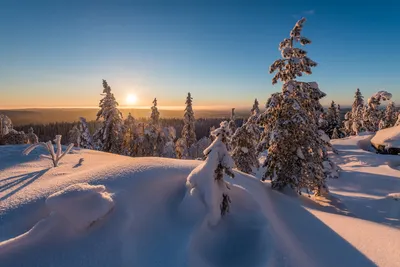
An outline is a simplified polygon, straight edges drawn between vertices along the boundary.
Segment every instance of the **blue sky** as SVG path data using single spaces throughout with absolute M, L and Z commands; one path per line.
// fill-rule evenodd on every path
M 188 91 L 192 92 L 196 106 L 224 106 L 241 107 L 250 106 L 256 97 L 264 104 L 270 94 L 280 90 L 280 84 L 271 86 L 272 75 L 268 73 L 269 64 L 281 56 L 277 48 L 280 41 L 288 35 L 295 22 L 304 15 L 308 19 L 303 34 L 314 42 L 306 48 L 311 58 L 320 64 L 311 76 L 304 77 L 308 81 L 316 81 L 328 95 L 322 102 L 326 104 L 333 100 L 345 106 L 351 103 L 355 90 L 358 86 L 366 97 L 379 90 L 385 89 L 392 93 L 395 101 L 400 99 L 398 65 L 400 58 L 399 51 L 400 1 L 392 1 L 216 1 L 4 1 L 0 0 L 0 108 L 8 107 L 97 106 L 101 91 L 101 79 L 107 79 L 120 103 L 124 105 L 127 94 L 136 94 L 138 99 L 137 105 L 150 106 L 152 98 L 157 97 L 161 106 L 179 106 L 184 104 L 185 96 Z

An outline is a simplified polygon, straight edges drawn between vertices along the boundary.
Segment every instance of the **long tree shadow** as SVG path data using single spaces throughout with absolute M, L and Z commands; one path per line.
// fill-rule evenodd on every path
M 269 201 L 265 204 L 268 211 L 268 217 L 271 227 L 271 231 L 278 233 L 279 239 L 286 246 L 293 249 L 292 254 L 298 255 L 298 259 L 311 259 L 312 263 L 306 266 L 322 266 L 326 267 L 349 266 L 353 266 L 376 267 L 377 265 L 366 255 L 357 248 L 314 215 L 304 208 L 301 202 L 280 193 L 267 188 L 267 192 Z M 300 262 L 297 266 L 302 266 Z M 296 260 L 297 256 L 292 259 Z
M 5 195 L 0 197 L 0 201 L 3 201 L 27 186 L 32 183 L 46 173 L 50 168 L 49 168 L 29 173 L 5 178 L 0 180 L 0 193 L 6 191 L 10 189 L 14 189 Z M 8 181 L 7 182 L 3 184 L 4 181 Z

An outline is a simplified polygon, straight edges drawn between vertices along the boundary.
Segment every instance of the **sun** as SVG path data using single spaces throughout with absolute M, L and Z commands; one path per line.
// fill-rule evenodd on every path
M 132 94 L 128 94 L 126 98 L 126 103 L 129 104 L 135 104 L 137 102 L 137 98 L 136 95 Z

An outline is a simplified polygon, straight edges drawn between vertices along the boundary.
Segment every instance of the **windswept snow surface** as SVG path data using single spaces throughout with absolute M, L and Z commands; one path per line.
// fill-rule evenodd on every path
M 396 206 L 384 206 L 390 203 L 400 204 L 391 193 L 398 193 L 398 170 L 386 164 L 391 158 L 367 152 L 358 146 L 358 141 L 365 137 L 334 141 L 341 154 L 335 159 L 343 169 L 342 176 L 337 180 L 332 180 L 331 189 L 334 199 L 324 206 L 307 198 L 290 196 L 271 190 L 268 183 L 263 183 L 254 177 L 237 171 L 234 179 L 227 178 L 232 183 L 230 194 L 232 200 L 230 213 L 214 226 L 207 225 L 205 204 L 200 198 L 192 197 L 186 200 L 187 188 L 185 184 L 188 174 L 199 165 L 199 161 L 152 158 L 133 158 L 87 150 L 74 150 L 66 156 L 57 168 L 51 168 L 49 161 L 38 156 L 45 151 L 35 150 L 28 157 L 20 154 L 26 146 L 0 146 L 0 266 L 103 266 L 178 267 L 182 266 L 199 267 L 271 266 L 280 267 L 395 266 L 400 266 L 400 255 L 396 252 L 400 246 L 400 233 L 396 227 L 395 214 L 390 215 L 391 220 L 381 221 L 376 218 L 384 218 L 378 211 L 396 212 Z M 380 165 L 373 169 L 363 170 L 368 166 L 356 167 L 364 157 L 368 158 L 383 157 Z M 366 215 L 360 208 L 365 201 L 383 200 L 376 205 L 375 213 Z M 378 175 L 379 171 L 390 171 L 393 176 L 383 178 Z M 361 171 L 370 172 L 370 177 L 359 175 Z M 362 201 L 354 200 L 361 195 Z M 340 208 L 350 211 L 341 213 Z

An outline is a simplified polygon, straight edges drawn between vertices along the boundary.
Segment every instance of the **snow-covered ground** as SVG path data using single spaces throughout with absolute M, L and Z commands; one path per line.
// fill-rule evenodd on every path
M 400 212 L 400 173 L 398 156 L 380 155 L 370 152 L 369 135 L 333 141 L 340 153 L 334 159 L 342 169 L 340 178 L 329 182 L 331 193 L 330 198 L 313 200 L 305 196 L 299 197 L 270 190 L 269 185 L 252 176 L 237 172 L 234 179 L 226 179 L 232 182 L 230 194 L 232 200 L 230 213 L 215 227 L 205 223 L 206 211 L 204 203 L 193 198 L 186 199 L 186 177 L 198 165 L 199 161 L 158 158 L 133 158 L 87 150 L 74 150 L 64 158 L 59 167 L 52 169 L 50 160 L 38 158 L 45 150 L 37 149 L 27 156 L 21 154 L 26 146 L 0 146 L 0 266 L 136 266 L 147 267 L 160 266 L 167 267 L 192 266 L 196 267 L 243 266 L 303 266 L 307 267 L 318 266 L 400 266 Z

